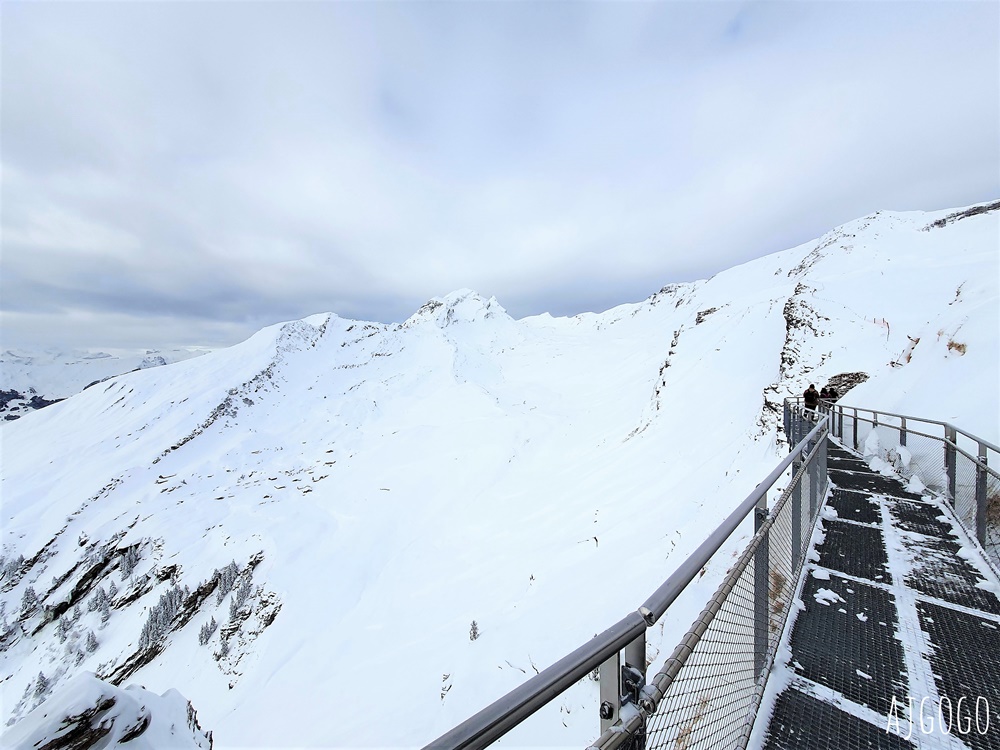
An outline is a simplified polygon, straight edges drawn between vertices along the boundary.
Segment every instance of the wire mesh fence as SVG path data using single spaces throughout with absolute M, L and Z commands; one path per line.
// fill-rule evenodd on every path
M 656 710 L 648 723 L 646 747 L 685 750 L 745 747 L 764 685 L 793 600 L 795 586 L 815 520 L 826 492 L 826 434 L 821 434 L 802 463 L 794 463 L 783 491 L 768 490 L 778 497 L 769 515 L 763 506 L 756 511 L 756 533 L 715 594 L 661 670 L 650 682 L 660 696 Z M 816 425 L 801 412 L 794 416 L 796 431 L 807 431 Z
M 847 406 L 826 404 L 823 408 L 830 416 L 833 433 L 865 456 L 878 458 L 899 475 L 911 482 L 911 488 L 917 491 L 925 487 L 949 499 L 956 516 L 972 537 L 978 540 L 994 567 L 1000 569 L 1000 472 L 1000 448 L 945 423 Z

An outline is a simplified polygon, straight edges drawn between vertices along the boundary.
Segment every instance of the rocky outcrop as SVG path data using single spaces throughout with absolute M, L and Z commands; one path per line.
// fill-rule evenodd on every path
M 929 231 L 936 228 L 942 228 L 954 222 L 1000 209 L 1000 201 L 976 206 L 957 212 L 951 214 L 930 224 L 923 228 L 923 231 Z
M 212 732 L 201 730 L 194 707 L 176 691 L 170 690 L 160 696 L 134 685 L 122 690 L 86 672 L 75 677 L 41 703 L 3 735 L 0 746 L 44 750 L 84 750 L 125 746 L 132 750 L 151 750 L 161 748 L 212 750 Z

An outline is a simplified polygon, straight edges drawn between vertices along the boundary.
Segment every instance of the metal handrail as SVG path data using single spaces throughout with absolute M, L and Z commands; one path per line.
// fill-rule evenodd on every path
M 643 633 L 648 625 L 640 611 L 631 613 L 617 623 L 499 699 L 426 746 L 423 750 L 450 750 L 484 748 L 552 700 L 596 668 L 609 657 L 617 653 Z
M 850 418 L 857 422 L 862 422 L 878 427 L 889 427 L 902 430 L 909 434 L 938 441 L 949 448 L 961 454 L 994 477 L 1000 478 L 1000 473 L 980 456 L 969 453 L 959 445 L 957 441 L 949 438 L 949 434 L 960 434 L 984 448 L 1000 454 L 1000 448 L 986 440 L 948 422 L 915 417 L 859 407 L 847 406 L 837 403 L 828 403 L 824 406 L 825 412 L 831 415 L 835 412 L 842 416 L 848 408 L 852 411 Z M 945 435 L 933 435 L 911 429 L 906 423 L 907 421 L 938 425 L 945 429 Z M 877 420 L 880 415 L 904 420 L 901 426 L 883 424 Z M 870 419 L 858 415 L 859 411 L 871 413 L 874 417 Z M 787 399 L 792 402 L 802 402 L 802 397 Z
M 947 428 L 970 439 L 982 444 L 992 451 L 1000 453 L 1000 447 L 993 444 L 948 422 L 930 419 L 859 407 L 849 406 L 838 403 L 828 403 L 827 408 L 834 409 L 850 409 L 855 412 L 862 411 L 877 415 L 883 415 L 911 421 L 937 425 Z M 805 401 L 802 396 L 788 398 L 787 400 L 796 403 Z M 943 439 L 937 436 L 923 434 L 909 429 L 911 433 L 937 439 Z M 882 426 L 876 421 L 859 417 L 855 417 L 860 420 Z
M 990 500 L 987 487 L 988 478 L 1000 479 L 997 465 L 989 466 L 989 453 L 1000 454 L 1000 447 L 976 435 L 947 422 L 852 406 L 824 400 L 819 403 L 818 410 L 829 415 L 831 419 L 834 434 L 843 439 L 844 419 L 850 419 L 853 426 L 853 448 L 858 449 L 858 423 L 869 424 L 874 429 L 883 428 L 900 433 L 900 445 L 907 446 L 907 437 L 918 436 L 940 443 L 944 450 L 944 465 L 946 484 L 938 488 L 955 510 L 956 519 L 985 551 L 988 545 L 987 538 L 991 533 L 987 521 Z M 966 459 L 975 469 L 976 477 L 970 518 L 968 510 L 960 513 L 954 507 L 958 499 L 957 469 L 959 457 Z M 934 435 L 912 429 L 913 423 L 942 427 L 942 434 Z M 978 446 L 978 456 L 971 453 L 959 443 L 959 435 Z M 1000 572 L 1000 558 L 996 558 L 999 551 L 995 550 L 986 556 L 987 562 Z M 883 417 L 899 420 L 899 425 L 883 422 Z M 788 399 L 791 403 L 801 403 L 805 399 L 801 396 Z
M 647 715 L 655 713 L 660 703 L 694 651 L 702 637 L 720 610 L 725 599 L 734 588 L 740 577 L 757 554 L 777 517 L 792 496 L 792 488 L 808 470 L 810 464 L 820 452 L 823 438 L 814 441 L 808 455 L 804 455 L 804 451 L 793 452 L 793 457 L 802 453 L 801 464 L 786 489 L 760 526 L 736 563 L 732 565 L 725 578 L 688 632 L 660 670 L 644 689 L 640 706 Z M 618 745 L 613 742 L 615 732 L 612 728 L 603 734 L 588 750 L 610 750 Z M 825 424 L 820 423 L 798 446 L 808 448 L 811 440 Z M 774 653 L 768 653 L 761 668 L 761 673 L 767 673 L 774 658 Z M 769 488 L 780 475 L 773 474 L 762 484 Z M 744 739 L 749 739 L 749 725 L 745 728 Z M 755 695 L 755 709 L 761 695 Z M 631 731 L 625 726 L 625 732 Z
M 810 447 L 812 442 L 825 426 L 828 418 L 823 417 L 804 439 L 799 442 L 779 465 L 760 483 L 756 487 L 738 507 L 646 601 L 642 606 L 654 614 L 654 622 L 660 618 L 675 599 L 759 502 L 782 474 Z
M 719 526 L 638 609 L 569 654 L 427 745 L 422 750 L 472 750 L 486 747 L 602 664 L 645 633 L 645 629 L 655 624 L 663 614 L 764 497 L 781 475 L 811 447 L 812 443 L 823 430 L 828 428 L 829 418 L 822 415 L 815 426 Z

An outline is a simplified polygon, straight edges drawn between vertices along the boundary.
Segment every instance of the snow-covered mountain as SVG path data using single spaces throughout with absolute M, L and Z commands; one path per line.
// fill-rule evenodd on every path
M 465 290 L 430 301 L 401 325 L 355 322 L 327 313 L 265 329 L 239 345 L 190 360 L 116 377 L 3 427 L 0 695 L 4 721 L 11 724 L 81 672 L 115 685 L 141 684 L 157 695 L 175 689 L 193 704 L 218 747 L 414 747 L 426 743 L 636 608 L 773 467 L 783 452 L 781 399 L 831 381 L 841 384 L 845 402 L 950 421 L 998 442 L 998 331 L 1000 327 L 1000 203 L 958 211 L 875 215 L 846 224 L 813 242 L 734 268 L 705 281 L 667 286 L 646 300 L 597 314 L 512 320 L 498 302 Z M 598 685 L 585 679 L 504 741 L 504 746 L 583 746 L 597 734 Z M 723 554 L 648 635 L 654 668 L 659 666 L 726 571 Z M 744 532 L 729 542 L 734 553 L 747 538 Z
M 0 354 L 0 419 L 9 421 L 77 393 L 89 386 L 118 375 L 140 369 L 146 369 L 184 360 L 206 353 L 208 348 L 178 348 L 167 350 L 68 351 L 50 350 L 39 351 L 7 350 Z

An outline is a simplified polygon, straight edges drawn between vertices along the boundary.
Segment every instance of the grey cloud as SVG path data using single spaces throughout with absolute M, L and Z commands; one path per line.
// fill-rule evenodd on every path
M 995 198 L 1000 191 L 1000 10 L 994 4 L 860 3 L 417 3 L 9 3 L 4 6 L 2 60 L 3 255 L 0 259 L 3 319 L 41 336 L 59 309 L 73 312 L 75 324 L 48 329 L 51 338 L 83 336 L 83 320 L 93 320 L 95 341 L 103 320 L 136 335 L 151 320 L 150 336 L 248 334 L 247 326 L 329 310 L 350 317 L 401 321 L 428 297 L 466 286 L 494 295 L 515 315 L 592 310 L 645 297 L 666 283 L 706 277 L 734 264 L 811 239 L 842 222 L 878 209 L 937 209 Z

